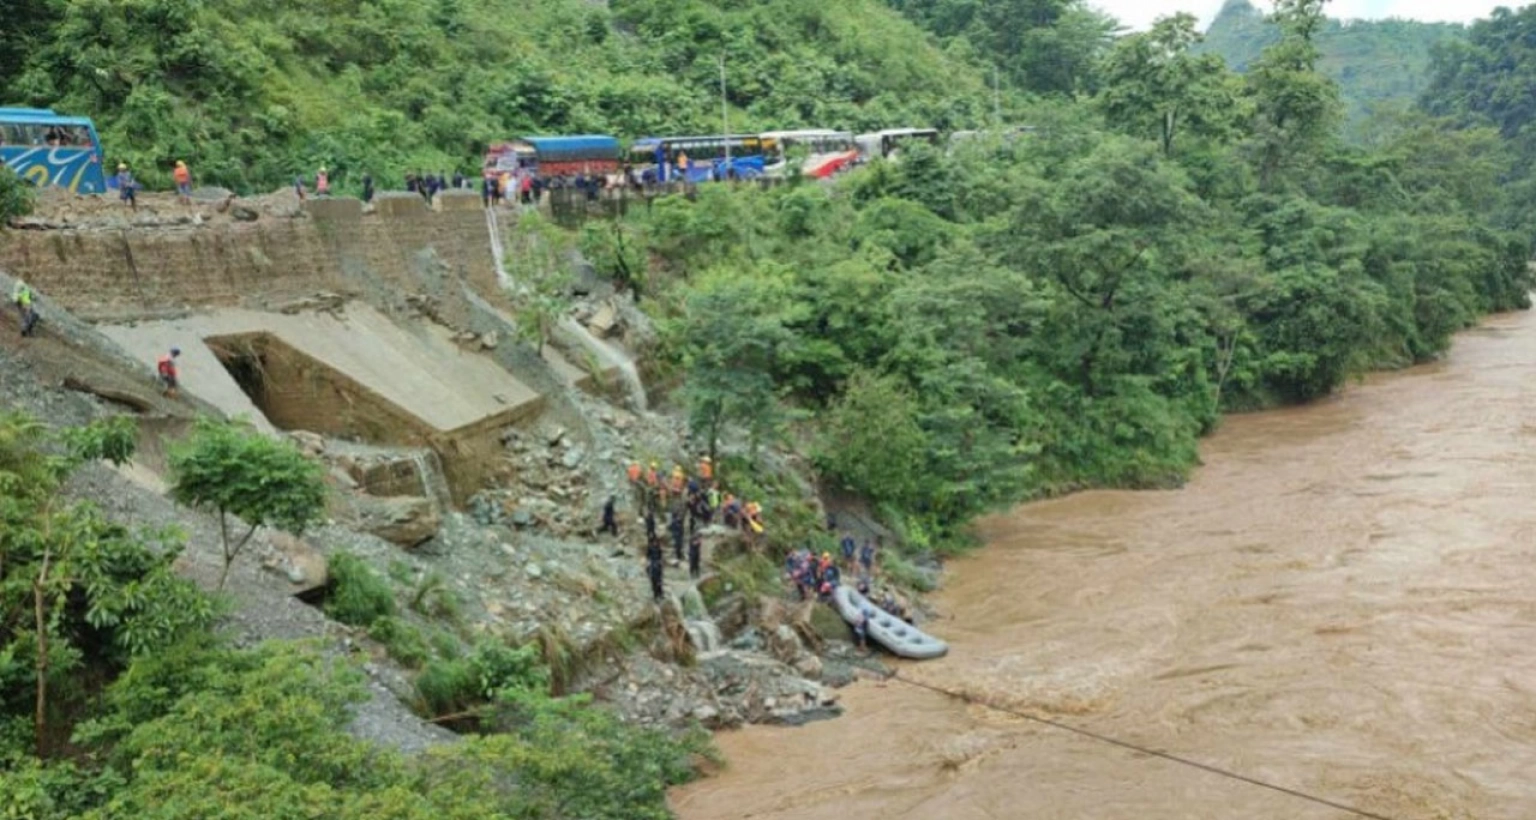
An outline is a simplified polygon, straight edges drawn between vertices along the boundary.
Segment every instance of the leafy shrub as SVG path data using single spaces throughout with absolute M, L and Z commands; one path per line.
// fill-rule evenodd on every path
M 326 599 L 324 609 L 331 618 L 349 625 L 367 627 L 380 618 L 395 615 L 396 607 L 393 592 L 387 580 L 383 578 L 358 556 L 345 552 L 337 552 L 329 561 L 332 588 Z
M 19 178 L 11 168 L 0 164 L 0 225 L 13 218 L 25 216 L 33 212 L 36 193 L 34 187 Z
M 531 645 L 515 648 L 499 642 L 487 640 L 479 643 L 468 657 L 436 660 L 428 664 L 417 677 L 415 684 L 421 705 L 427 713 L 437 716 L 467 712 L 476 705 L 487 704 L 510 695 L 548 693 L 550 685 L 550 671 L 543 664 L 539 650 Z
M 413 669 L 418 668 L 427 661 L 431 654 L 427 641 L 421 630 L 412 624 L 398 617 L 392 616 L 385 616 L 375 619 L 368 628 L 369 635 L 384 645 L 389 655 L 402 665 Z

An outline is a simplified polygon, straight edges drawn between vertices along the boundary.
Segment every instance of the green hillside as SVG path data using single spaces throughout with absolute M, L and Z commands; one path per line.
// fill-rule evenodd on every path
M 388 180 L 409 171 L 469 168 L 488 142 L 520 133 L 611 132 L 622 136 L 720 130 L 719 57 L 724 52 L 734 128 L 817 126 L 857 129 L 902 124 L 968 127 L 992 104 L 980 75 L 940 51 L 921 30 L 875 0 L 775 0 L 717 3 L 696 0 L 418 0 L 87 0 L 71 3 L 19 0 L 21 8 L 0 31 L 0 101 L 52 107 L 96 117 L 111 160 L 128 159 L 154 185 L 178 157 L 190 160 L 203 179 L 241 189 L 271 187 L 326 163 L 343 185 L 365 168 Z
M 1438 44 L 1464 36 L 1465 29 L 1458 24 L 1430 23 L 1394 19 L 1375 21 L 1327 19 L 1315 38 L 1321 55 L 1319 66 L 1323 73 L 1338 82 L 1349 123 L 1359 123 L 1380 103 L 1412 104 L 1428 85 L 1431 53 Z M 1229 0 L 1207 30 L 1203 50 L 1222 56 L 1233 70 L 1243 72 L 1268 47 L 1280 39 L 1279 29 L 1265 20 L 1265 13 L 1246 0 Z

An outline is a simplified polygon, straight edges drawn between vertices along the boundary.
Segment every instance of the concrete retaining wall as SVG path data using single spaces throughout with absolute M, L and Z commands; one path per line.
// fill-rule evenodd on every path
M 438 299 L 442 319 L 456 326 L 468 321 L 468 313 L 456 286 L 432 280 L 445 274 L 463 280 L 485 297 L 500 301 L 484 212 L 457 199 L 440 211 L 429 211 L 417 196 L 382 198 L 375 213 L 364 214 L 358 200 L 345 198 L 310 200 L 302 217 L 262 216 L 256 221 L 200 225 L 0 231 L 0 267 L 27 280 L 33 287 L 85 320 L 102 321 L 157 317 L 216 307 L 271 309 L 320 291 L 356 294 L 388 311 L 409 295 L 425 293 Z

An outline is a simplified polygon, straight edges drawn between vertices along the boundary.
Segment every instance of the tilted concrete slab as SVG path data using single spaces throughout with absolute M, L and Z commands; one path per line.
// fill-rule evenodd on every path
M 173 348 L 178 348 L 183 352 L 176 362 L 183 391 L 204 400 L 229 417 L 243 417 L 264 432 L 274 435 L 277 431 L 208 347 L 202 343 L 201 326 L 187 320 L 146 322 L 131 326 L 121 325 L 98 326 L 98 330 L 131 354 L 154 367 L 159 359 Z
M 407 328 L 369 307 L 352 302 L 339 317 L 328 313 L 279 314 L 233 309 L 169 320 L 101 328 L 107 335 L 151 364 L 174 345 L 183 349 L 180 365 L 183 387 L 230 414 L 262 415 L 203 340 L 264 333 L 351 379 L 433 429 L 447 433 L 500 415 L 519 418 L 537 411 L 543 398 L 485 356 L 460 348 L 446 329 L 424 323 Z

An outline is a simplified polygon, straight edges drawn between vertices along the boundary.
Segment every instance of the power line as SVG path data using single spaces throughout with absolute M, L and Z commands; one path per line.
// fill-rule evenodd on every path
M 1395 820 L 1389 817 L 1307 793 L 1173 754 L 1141 746 L 1054 720 L 1030 714 L 1008 707 L 996 705 L 964 692 L 952 690 L 904 677 L 898 672 L 893 671 L 885 677 L 968 703 L 973 704 L 1132 751 L 1208 772 L 1371 820 Z

